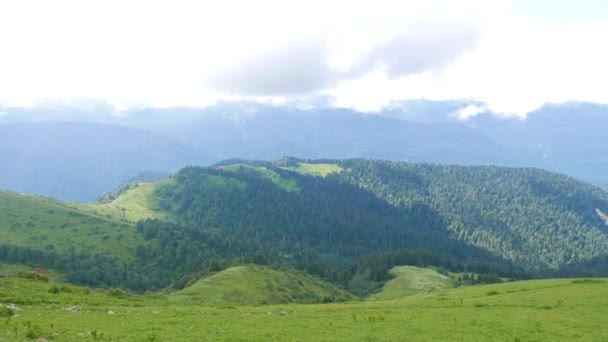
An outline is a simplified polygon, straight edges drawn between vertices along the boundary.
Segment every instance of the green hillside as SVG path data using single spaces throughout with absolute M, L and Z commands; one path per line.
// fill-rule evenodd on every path
M 300 191 L 297 181 L 295 179 L 283 176 L 283 177 L 276 172 L 265 167 L 245 164 L 232 164 L 230 165 L 220 166 L 220 169 L 225 170 L 236 172 L 241 172 L 252 171 L 257 173 L 265 179 L 269 180 L 283 189 L 287 191 Z
M 181 289 L 187 284 L 215 272 L 240 264 L 273 265 L 310 274 L 340 286 L 361 297 L 377 291 L 391 277 L 389 270 L 395 266 L 441 267 L 449 271 L 482 274 L 481 281 L 496 281 L 503 277 L 518 279 L 532 277 L 608 275 L 608 231 L 598 212 L 608 212 L 608 193 L 566 177 L 535 169 L 413 164 L 355 159 L 313 161 L 284 158 L 275 162 L 226 162 L 213 167 L 187 167 L 159 183 L 135 183 L 111 193 L 98 203 L 82 205 L 5 192 L 0 193 L 0 262 L 46 267 L 61 273 L 69 281 L 90 286 L 123 287 L 138 291 L 166 288 Z
M 0 240 L 2 244 L 20 246 L 38 250 L 53 251 L 61 253 L 71 250 L 78 252 L 95 253 L 105 253 L 121 259 L 131 259 L 134 252 L 134 246 L 145 243 L 141 237 L 136 234 L 135 228 L 132 224 L 105 217 L 81 210 L 69 204 L 51 199 L 0 191 Z
M 338 164 L 334 163 L 313 163 L 297 162 L 291 166 L 286 166 L 282 167 L 283 169 L 295 171 L 301 174 L 314 176 L 318 176 L 325 177 L 330 174 L 335 173 L 340 173 L 343 169 Z
M 247 168 L 242 160 L 236 165 L 223 164 L 220 168 L 187 168 L 175 174 L 175 184 L 155 192 L 161 207 L 182 220 L 209 227 L 219 227 L 289 253 L 325 253 L 338 254 L 343 256 L 362 255 L 378 250 L 409 248 L 441 250 L 459 260 L 493 255 L 492 263 L 518 265 L 532 273 L 549 274 L 571 264 L 608 255 L 608 232 L 603 221 L 596 214 L 597 210 L 608 210 L 608 193 L 570 178 L 541 170 L 475 166 L 428 165 L 353 159 L 338 161 L 302 161 L 292 158 L 284 158 L 273 163 L 252 161 Z M 221 184 L 240 184 L 226 187 Z
M 159 210 L 157 202 L 154 197 L 153 194 L 157 187 L 163 184 L 170 183 L 171 179 L 153 183 L 131 183 L 126 190 L 122 192 L 114 199 L 103 203 L 81 204 L 74 203 L 69 205 L 77 209 L 82 210 L 116 220 L 120 220 L 135 223 L 141 220 L 149 218 L 158 219 L 169 219 L 166 214 Z
M 605 327 L 608 322 L 605 312 L 608 302 L 608 281 L 601 279 L 570 279 L 525 281 L 493 285 L 462 287 L 425 294 L 404 300 L 302 305 L 292 304 L 268 305 L 257 307 L 228 306 L 224 307 L 210 307 L 200 303 L 171 301 L 157 295 L 137 296 L 114 291 L 102 291 L 61 284 L 46 283 L 14 278 L 0 278 L 0 319 L 0 340 L 7 341 L 35 340 L 39 338 L 55 341 L 86 341 L 91 340 L 114 341 L 165 341 L 169 340 L 200 341 L 220 340 L 243 341 L 482 341 L 601 341 L 608 338 Z
M 318 279 L 302 273 L 291 271 L 283 271 L 252 265 L 232 267 L 202 279 L 182 290 L 171 294 L 168 299 L 179 302 L 198 303 L 209 305 L 224 305 L 228 304 L 241 305 L 251 305 L 293 303 L 313 303 L 343 301 L 356 299 L 352 295 Z
M 537 169 L 521 169 L 487 166 L 468 166 L 434 165 L 358 160 L 346 160 L 340 163 L 349 171 L 337 174 L 338 181 L 363 187 L 394 206 L 404 208 L 429 208 L 444 221 L 444 230 L 449 237 L 483 249 L 532 270 L 547 269 L 557 269 L 565 265 L 608 255 L 608 232 L 603 221 L 596 214 L 596 209 L 608 210 L 608 193 L 568 177 Z
M 396 299 L 428 292 L 447 289 L 454 287 L 455 283 L 450 277 L 439 273 L 435 270 L 427 268 L 422 268 L 411 266 L 398 266 L 391 269 L 390 274 L 395 277 L 385 283 L 381 291 L 370 296 L 368 300 L 381 300 Z

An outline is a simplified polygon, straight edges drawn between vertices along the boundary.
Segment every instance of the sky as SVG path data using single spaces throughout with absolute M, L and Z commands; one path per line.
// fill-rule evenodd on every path
M 608 57 L 608 5 L 606 1 L 524 0 L 328 1 L 255 0 L 192 1 L 80 0 L 0 0 L 0 106 L 28 106 L 47 101 L 74 101 L 80 99 L 107 101 L 119 108 L 138 106 L 206 106 L 220 101 L 251 100 L 276 103 L 311 102 L 318 98 L 328 99 L 330 105 L 373 112 L 400 101 L 411 99 L 446 100 L 472 100 L 483 104 L 464 107 L 460 113 L 464 119 L 486 111 L 521 117 L 548 102 L 583 101 L 607 103 Z

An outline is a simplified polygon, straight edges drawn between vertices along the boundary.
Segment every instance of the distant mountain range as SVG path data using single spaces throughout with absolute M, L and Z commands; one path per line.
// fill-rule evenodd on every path
M 523 119 L 503 118 L 486 112 L 464 121 L 458 118 L 457 111 L 479 103 L 456 101 L 405 101 L 378 113 L 369 114 L 334 108 L 300 109 L 243 102 L 226 103 L 204 108 L 150 108 L 134 109 L 115 115 L 113 107 L 100 103 L 80 103 L 76 105 L 49 105 L 30 108 L 0 108 L 0 188 L 46 195 L 68 200 L 89 201 L 145 171 L 171 172 L 184 165 L 205 165 L 231 158 L 271 160 L 288 155 L 304 158 L 346 158 L 357 157 L 414 162 L 525 167 L 536 167 L 566 174 L 608 189 L 608 151 L 604 131 L 608 125 L 608 106 L 588 103 L 568 103 L 560 105 L 547 105 Z
M 90 201 L 145 170 L 174 170 L 186 164 L 198 164 L 206 161 L 198 152 L 182 143 L 170 138 L 134 128 L 110 124 L 65 122 L 41 122 L 31 123 L 0 124 L 0 188 L 55 197 L 75 201 Z

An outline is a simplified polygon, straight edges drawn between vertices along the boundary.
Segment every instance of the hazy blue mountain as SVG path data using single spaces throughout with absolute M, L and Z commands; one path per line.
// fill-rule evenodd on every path
M 380 116 L 394 118 L 404 120 L 429 123 L 448 122 L 463 124 L 467 124 L 458 119 L 458 111 L 470 105 L 475 105 L 482 106 L 482 103 L 473 101 L 445 100 L 447 101 L 433 101 L 421 99 L 419 100 L 410 100 L 397 102 L 377 113 Z
M 566 103 L 561 105 L 546 105 L 542 108 L 529 114 L 526 120 L 510 120 L 500 119 L 491 115 L 482 115 L 471 120 L 470 124 L 502 145 L 515 150 L 527 152 L 527 161 L 522 158 L 521 163 L 567 174 L 586 181 L 608 188 L 608 140 L 607 136 L 608 124 L 608 106 L 588 103 Z
M 501 146 L 478 131 L 464 125 L 449 122 L 435 123 L 408 121 L 374 115 L 364 114 L 344 109 L 300 110 L 273 106 L 232 104 L 215 106 L 200 110 L 186 109 L 149 109 L 130 112 L 123 120 L 125 124 L 139 127 L 178 139 L 184 143 L 205 151 L 217 161 L 230 158 L 273 159 L 287 155 L 293 155 L 305 158 L 335 158 L 358 157 L 424 162 L 476 164 L 506 164 L 511 158 Z
M 80 201 L 90 201 L 146 170 L 171 171 L 188 164 L 199 164 L 204 162 L 201 154 L 175 140 L 134 128 L 108 124 L 88 123 L 45 122 L 43 123 L 26 123 L 0 124 L 0 188 L 10 190 L 45 195 L 67 200 Z
M 78 122 L 105 122 L 110 123 L 115 121 L 117 112 L 116 108 L 107 102 L 92 100 L 81 100 L 77 101 L 72 101 L 68 103 L 52 102 L 43 103 L 30 107 L 0 107 L 0 123 L 46 122 L 51 121 Z
M 242 102 L 223 103 L 205 108 L 135 108 L 118 114 L 115 108 L 103 102 L 83 101 L 66 105 L 48 104 L 31 108 L 1 108 L 0 122 L 40 122 L 46 120 L 75 120 L 87 122 L 117 124 L 155 133 L 142 140 L 156 141 L 163 146 L 178 146 L 175 153 L 169 148 L 155 148 L 145 143 L 150 154 L 134 160 L 125 174 L 107 176 L 113 185 L 117 180 L 127 180 L 141 172 L 150 170 L 169 171 L 186 164 L 210 163 L 233 158 L 272 160 L 287 155 L 305 158 L 345 158 L 358 157 L 416 162 L 537 167 L 567 174 L 608 189 L 608 160 L 604 157 L 608 152 L 604 131 L 608 125 L 608 106 L 585 103 L 568 103 L 560 105 L 548 105 L 528 115 L 526 120 L 500 118 L 492 113 L 481 114 L 466 121 L 457 118 L 456 111 L 477 102 L 416 100 L 397 103 L 378 113 L 366 114 L 346 109 L 327 108 L 307 109 Z M 104 186 L 95 194 L 82 182 L 79 187 L 86 190 L 83 196 L 75 194 L 83 190 L 69 189 L 75 193 L 67 197 L 61 194 L 67 190 L 51 189 L 50 179 L 47 187 L 27 184 L 40 173 L 39 169 L 23 171 L 25 166 L 12 166 L 13 170 L 0 172 L 0 186 L 70 199 L 92 199 L 112 189 Z M 104 133 L 88 128 L 82 135 L 91 140 L 106 141 Z M 46 155 L 43 139 L 31 143 L 29 149 L 35 150 L 35 144 L 40 144 L 38 155 Z M 3 159 L 26 165 L 16 153 Z M 167 163 L 151 162 L 155 156 L 167 154 Z M 70 167 L 63 156 L 55 168 Z M 76 178 L 98 182 L 95 177 L 84 175 Z M 87 168 L 77 168 L 69 172 L 88 172 Z M 100 147 L 89 149 L 91 155 L 95 155 Z M 119 142 L 107 148 L 121 148 Z M 60 137 L 62 132 L 48 133 Z M 61 127 L 47 126 L 54 130 Z M 65 187 L 59 182 L 57 188 Z M 10 166 L 1 166 L 2 171 Z

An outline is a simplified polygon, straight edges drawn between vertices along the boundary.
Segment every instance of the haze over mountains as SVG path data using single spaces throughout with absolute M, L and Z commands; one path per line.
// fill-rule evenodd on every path
M 567 103 L 560 105 L 549 105 L 529 114 L 526 119 L 500 117 L 491 113 L 483 113 L 464 120 L 458 117 L 460 109 L 481 105 L 473 102 L 451 101 L 436 102 L 420 100 L 399 103 L 385 110 L 372 114 L 334 108 L 298 109 L 292 106 L 275 106 L 244 102 L 225 103 L 203 108 L 148 108 L 132 109 L 116 115 L 113 107 L 100 103 L 82 103 L 74 105 L 45 105 L 29 108 L 4 108 L 0 117 L 0 188 L 51 196 L 67 200 L 90 201 L 142 172 L 151 171 L 172 172 L 186 165 L 205 165 L 233 158 L 272 160 L 284 156 L 307 158 L 343 158 L 358 157 L 415 162 L 526 167 L 537 167 L 566 174 L 608 189 L 608 148 L 603 133 L 608 125 L 608 106 L 589 103 Z

